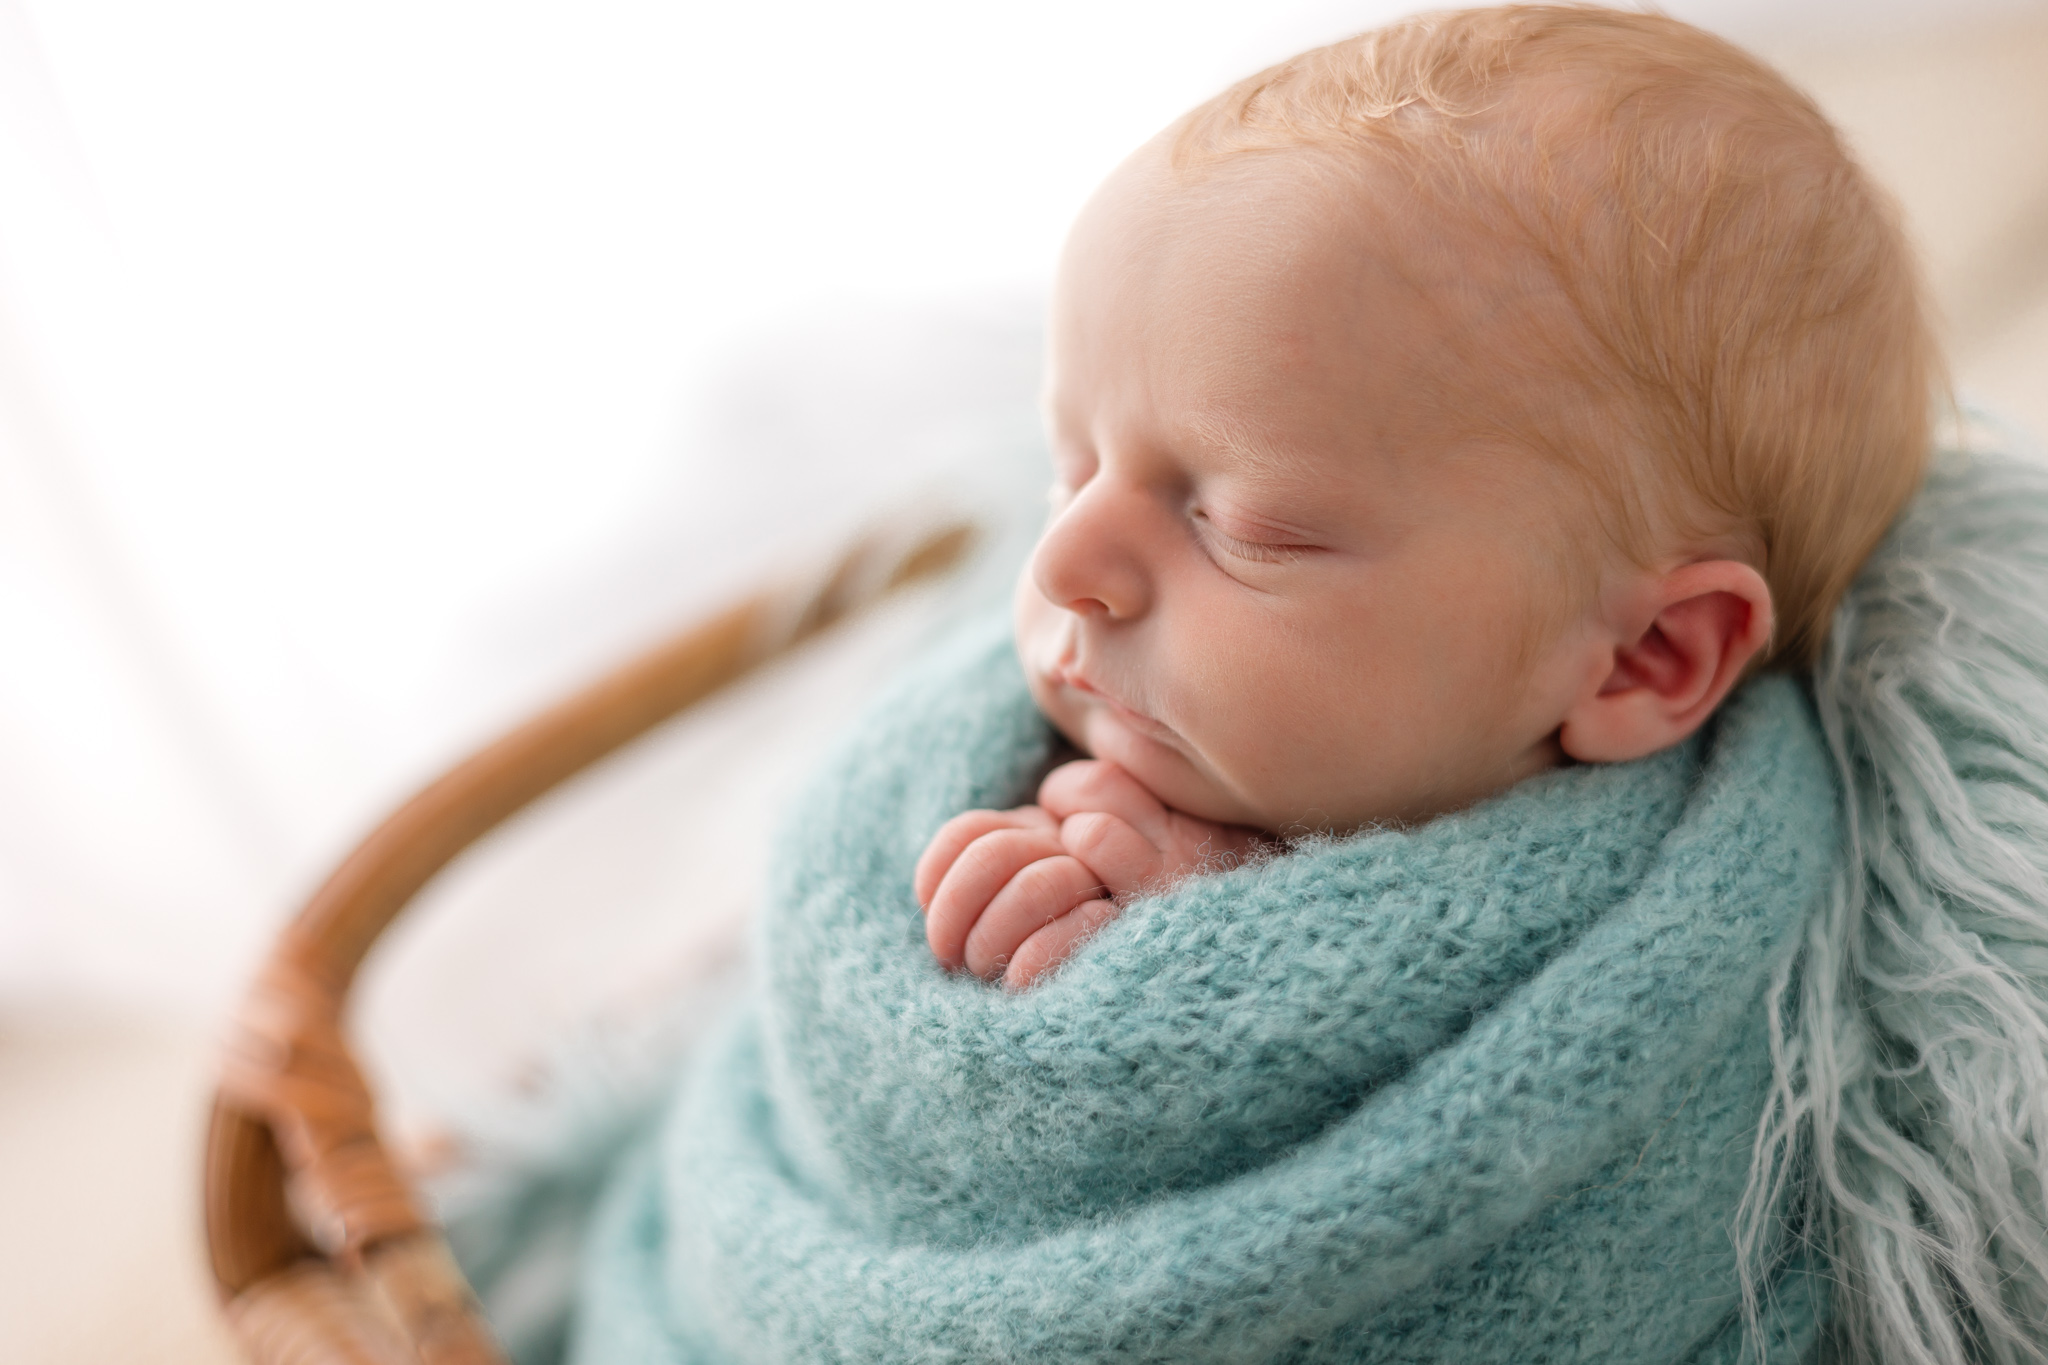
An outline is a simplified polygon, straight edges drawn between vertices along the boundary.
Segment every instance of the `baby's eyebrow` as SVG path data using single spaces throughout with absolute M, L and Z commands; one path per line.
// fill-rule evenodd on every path
M 1229 460 L 1231 483 L 1256 500 L 1269 500 L 1287 508 L 1327 493 L 1302 457 L 1268 443 L 1254 430 L 1222 414 L 1196 413 L 1186 419 L 1186 431 L 1191 440 Z
M 1239 471 L 1257 482 L 1278 484 L 1298 481 L 1298 476 L 1291 466 L 1295 463 L 1274 450 L 1243 424 L 1221 414 L 1196 412 L 1186 419 L 1188 434 L 1203 445 L 1233 458 L 1240 466 Z

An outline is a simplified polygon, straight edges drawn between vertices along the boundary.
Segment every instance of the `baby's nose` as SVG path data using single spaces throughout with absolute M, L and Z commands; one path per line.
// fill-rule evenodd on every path
M 1034 552 L 1030 570 L 1037 589 L 1051 603 L 1084 616 L 1126 621 L 1143 614 L 1150 604 L 1151 584 L 1144 553 L 1143 509 L 1132 505 L 1142 495 L 1097 477 L 1050 521 Z

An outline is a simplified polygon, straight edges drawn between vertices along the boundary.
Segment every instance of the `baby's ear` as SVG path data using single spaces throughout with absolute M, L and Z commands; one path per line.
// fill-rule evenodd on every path
M 1624 761 L 1652 754 L 1687 737 L 1714 711 L 1771 637 L 1773 613 L 1769 588 L 1755 568 L 1735 560 L 1714 560 L 1685 565 L 1648 582 L 1610 626 L 1611 664 L 1593 687 L 1568 710 L 1559 731 L 1559 744 L 1571 757 L 1585 762 Z

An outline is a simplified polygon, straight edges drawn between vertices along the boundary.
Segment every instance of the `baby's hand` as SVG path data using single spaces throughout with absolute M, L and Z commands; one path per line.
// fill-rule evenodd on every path
M 1107 761 L 1084 760 L 1062 765 L 1045 778 L 1037 804 L 1008 811 L 969 811 L 943 825 L 920 858 L 914 877 L 915 894 L 927 913 L 927 941 L 942 964 L 1022 989 L 1060 963 L 1079 943 L 1120 912 L 1115 898 L 1164 888 L 1220 855 L 1242 855 L 1258 842 L 1253 831 L 1197 819 L 1166 807 L 1127 772 Z

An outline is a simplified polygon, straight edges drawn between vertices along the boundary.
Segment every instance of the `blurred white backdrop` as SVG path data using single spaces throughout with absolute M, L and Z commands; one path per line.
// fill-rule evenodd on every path
M 392 800 L 527 707 L 753 573 L 936 476 L 977 487 L 945 433 L 1029 402 L 1032 310 L 1069 218 L 1114 162 L 1182 109 L 1260 64 L 1415 6 L 1391 0 L 1043 0 L 1027 7 L 939 3 L 589 4 L 0 0 L 0 1002 L 57 996 L 211 1007 L 291 902 Z M 1671 10 L 1771 51 L 2045 12 L 2041 0 L 1687 0 Z M 741 395 L 764 372 L 815 389 L 801 420 Z M 871 409 L 841 451 L 832 415 L 894 385 L 898 397 Z M 896 408 L 915 439 L 886 440 Z

